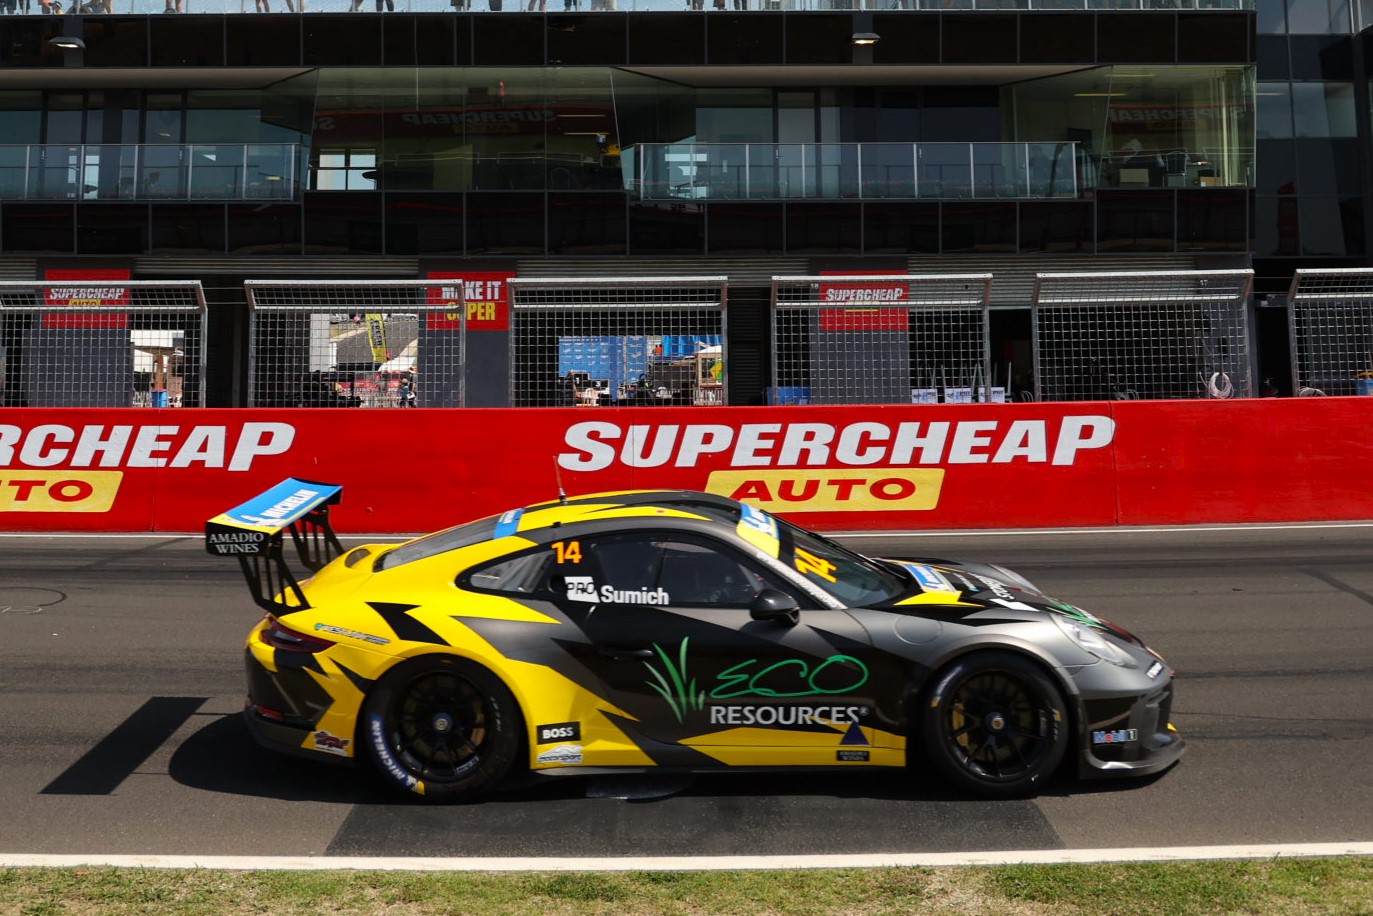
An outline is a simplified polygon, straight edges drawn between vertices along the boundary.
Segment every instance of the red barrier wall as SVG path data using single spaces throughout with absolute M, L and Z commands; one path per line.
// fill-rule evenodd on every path
M 1373 398 L 1279 400 L 807 407 L 463 410 L 197 410 L 11 409 L 0 411 L 0 527 L 14 531 L 199 531 L 205 519 L 290 476 L 343 484 L 345 498 L 333 517 L 341 533 L 423 532 L 555 496 L 558 476 L 569 494 L 628 488 L 678 487 L 733 494 L 819 529 L 937 529 L 1373 518 L 1373 450 L 1364 431 L 1373 417 Z

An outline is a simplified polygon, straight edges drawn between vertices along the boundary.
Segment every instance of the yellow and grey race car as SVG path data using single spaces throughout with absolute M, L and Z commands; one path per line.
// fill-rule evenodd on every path
M 328 521 L 341 487 L 292 478 L 207 523 L 207 550 L 238 559 L 265 618 L 249 634 L 247 722 L 262 744 L 307 755 L 366 760 L 385 781 L 432 800 L 475 798 L 516 770 L 547 776 L 633 771 L 807 768 L 854 771 L 902 766 L 919 754 L 962 789 L 988 798 L 1030 795 L 1068 758 L 1079 776 L 1154 773 L 1176 762 L 1185 745 L 1169 721 L 1173 670 L 1135 636 L 1077 608 L 1049 598 L 1013 572 L 988 564 L 870 559 L 747 504 L 691 491 L 638 491 L 564 497 L 402 542 L 343 549 Z M 298 580 L 286 559 L 286 535 L 312 578 Z

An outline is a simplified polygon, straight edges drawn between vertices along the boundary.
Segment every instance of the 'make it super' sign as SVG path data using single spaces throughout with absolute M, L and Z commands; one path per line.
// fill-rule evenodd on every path
M 466 272 L 462 273 L 431 273 L 427 279 L 438 281 L 449 281 L 428 290 L 428 303 L 431 308 L 426 325 L 430 330 L 459 330 L 464 311 L 468 331 L 509 330 L 509 293 L 508 280 L 517 275 L 513 272 Z

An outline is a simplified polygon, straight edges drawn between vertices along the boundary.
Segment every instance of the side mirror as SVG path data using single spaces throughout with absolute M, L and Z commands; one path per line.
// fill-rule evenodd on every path
M 750 615 L 753 620 L 781 622 L 791 626 L 799 622 L 799 605 L 794 597 L 778 590 L 770 588 L 766 588 L 753 599 L 750 608 Z

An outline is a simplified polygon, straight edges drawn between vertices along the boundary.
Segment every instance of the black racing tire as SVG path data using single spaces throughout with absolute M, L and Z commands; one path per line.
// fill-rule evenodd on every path
M 953 784 L 974 795 L 999 799 L 1032 796 L 1060 766 L 1069 745 L 1069 718 L 1060 689 L 1039 664 L 1013 652 L 987 651 L 961 656 L 937 674 L 925 695 L 919 724 L 924 751 L 935 768 Z
M 437 802 L 468 801 L 479 797 L 503 778 L 510 769 L 521 746 L 523 720 L 512 693 L 494 673 L 470 660 L 444 655 L 429 655 L 399 664 L 379 679 L 365 699 L 359 716 L 358 739 L 383 783 Z

